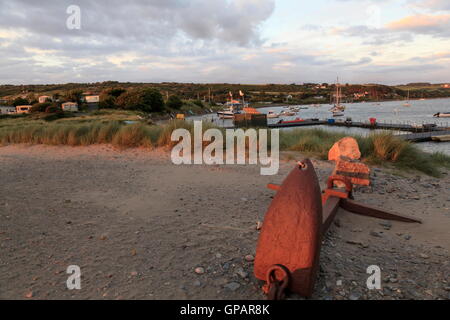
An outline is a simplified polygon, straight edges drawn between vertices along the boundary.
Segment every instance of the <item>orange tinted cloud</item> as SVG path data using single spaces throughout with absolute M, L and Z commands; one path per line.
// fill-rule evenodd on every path
M 392 22 L 387 25 L 387 28 L 393 30 L 431 30 L 435 28 L 439 28 L 444 26 L 450 24 L 450 14 L 446 14 L 442 15 L 416 15 L 403 18 L 403 19 Z

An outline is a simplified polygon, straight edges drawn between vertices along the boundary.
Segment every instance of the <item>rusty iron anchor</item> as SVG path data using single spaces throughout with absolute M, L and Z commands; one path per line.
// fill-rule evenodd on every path
M 353 187 L 349 179 L 343 176 L 332 176 L 328 179 L 326 191 L 321 192 L 319 182 L 312 162 L 308 158 L 295 167 L 281 185 L 268 184 L 268 188 L 277 191 L 265 217 L 258 243 L 254 266 L 255 277 L 266 282 L 263 291 L 268 295 L 268 299 L 279 300 L 284 298 L 286 290 L 308 298 L 312 296 L 319 267 L 319 262 L 322 239 L 337 214 L 339 207 L 356 214 L 388 220 L 393 220 L 411 223 L 421 223 L 420 220 L 395 213 L 367 206 L 354 201 L 352 193 Z M 337 180 L 345 184 L 345 190 L 334 189 L 334 184 Z

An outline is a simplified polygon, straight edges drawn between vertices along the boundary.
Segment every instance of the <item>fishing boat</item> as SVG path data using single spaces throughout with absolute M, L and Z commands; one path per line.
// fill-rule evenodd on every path
M 243 104 L 236 100 L 230 100 L 230 101 L 226 103 L 227 108 L 221 111 L 218 111 L 217 114 L 220 119 L 233 119 L 234 117 L 234 115 L 242 113 L 240 111 L 240 110 L 243 105 Z
M 232 109 L 228 109 L 230 110 L 225 110 L 217 112 L 218 117 L 221 119 L 233 119 L 235 114 L 240 114 L 240 111 L 239 111 Z
M 436 114 L 435 113 L 434 117 L 443 118 L 450 118 L 450 112 L 448 112 L 442 113 L 440 112 Z

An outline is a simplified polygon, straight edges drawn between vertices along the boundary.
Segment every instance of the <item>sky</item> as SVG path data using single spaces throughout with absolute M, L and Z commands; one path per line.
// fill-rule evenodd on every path
M 450 82 L 450 0 L 161 0 L 12 0 L 0 2 L 0 84 L 34 84 L 113 81 L 146 82 L 240 83 L 253 84 L 278 83 L 335 82 L 338 75 L 342 83 L 370 83 L 397 84 L 413 82 Z

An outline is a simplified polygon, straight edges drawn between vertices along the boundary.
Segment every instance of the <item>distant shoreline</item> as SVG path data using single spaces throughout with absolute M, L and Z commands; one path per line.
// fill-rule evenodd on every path
M 362 101 L 344 102 L 341 104 L 354 104 L 371 103 L 392 102 L 420 101 L 433 100 L 446 99 L 450 99 L 450 97 L 437 97 L 435 98 L 427 98 L 424 100 L 418 99 L 400 100 L 396 99 L 388 100 L 381 100 L 377 101 L 367 100 Z M 306 105 L 313 105 L 313 103 L 277 103 L 266 105 L 262 105 L 258 103 L 249 103 L 249 107 L 260 109 L 260 108 L 279 107 L 287 106 Z M 332 105 L 334 104 L 326 103 L 321 102 L 323 103 L 318 102 L 317 104 L 322 105 Z

